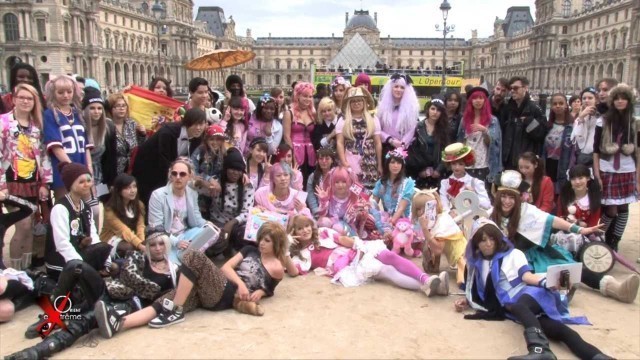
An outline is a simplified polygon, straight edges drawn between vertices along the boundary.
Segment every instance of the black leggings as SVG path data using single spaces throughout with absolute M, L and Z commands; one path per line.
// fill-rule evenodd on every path
M 508 311 L 515 316 L 517 320 L 521 322 L 525 328 L 529 328 L 533 327 L 541 329 L 549 339 L 559 341 L 565 343 L 574 354 L 581 359 L 591 359 L 596 355 L 602 353 L 599 349 L 583 340 L 579 334 L 561 322 L 550 318 L 546 316 L 538 303 L 529 295 L 526 294 L 520 297 L 516 303 L 508 307 Z M 539 318 L 535 315 L 541 315 Z

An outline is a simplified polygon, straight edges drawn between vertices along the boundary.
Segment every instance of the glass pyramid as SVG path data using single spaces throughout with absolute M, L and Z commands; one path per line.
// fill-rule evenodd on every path
M 337 67 L 341 66 L 345 68 L 349 67 L 354 69 L 360 67 L 365 68 L 368 66 L 372 68 L 374 67 L 378 61 L 378 57 L 374 51 L 358 32 L 353 37 L 339 52 L 330 62 L 330 66 Z

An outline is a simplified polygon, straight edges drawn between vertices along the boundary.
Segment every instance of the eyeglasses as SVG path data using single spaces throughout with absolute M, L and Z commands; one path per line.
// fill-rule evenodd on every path
M 19 96 L 15 98 L 17 99 L 17 100 L 25 102 L 33 102 L 34 100 L 34 98 L 33 97 L 29 97 Z
M 127 108 L 127 105 L 125 104 L 119 104 L 112 107 L 115 109 L 123 109 Z
M 510 87 L 511 91 L 515 91 L 514 92 L 519 90 L 523 87 L 521 86 L 512 86 Z
M 171 171 L 171 173 L 170 173 L 172 177 L 178 177 L 182 178 L 183 177 L 187 177 L 188 175 L 188 173 L 183 171 L 181 172 L 175 171 Z

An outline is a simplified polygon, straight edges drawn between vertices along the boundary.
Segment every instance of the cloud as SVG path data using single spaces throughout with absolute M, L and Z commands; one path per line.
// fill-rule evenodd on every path
M 270 32 L 273 37 L 330 37 L 333 32 L 337 36 L 341 36 L 345 26 L 345 12 L 349 12 L 349 17 L 353 16 L 353 11 L 361 8 L 361 1 L 346 0 L 342 1 L 336 0 L 287 0 L 271 1 L 223 0 L 216 3 L 224 10 L 226 17 L 233 16 L 238 35 L 244 35 L 247 28 L 252 29 L 252 37 L 268 37 Z M 435 24 L 442 26 L 442 15 L 439 9 L 441 0 L 396 0 L 392 3 L 387 0 L 362 1 L 362 6 L 372 17 L 374 12 L 378 12 L 378 26 L 382 37 L 441 37 L 441 33 L 435 32 Z M 496 17 L 504 18 L 509 7 L 514 6 L 530 6 L 533 17 L 535 13 L 535 0 L 504 1 L 500 0 L 449 0 L 452 8 L 449 14 L 448 24 L 455 25 L 454 37 L 471 38 L 471 29 L 477 29 L 479 37 L 487 37 L 493 34 L 493 25 Z M 207 0 L 195 0 L 195 6 L 207 6 Z

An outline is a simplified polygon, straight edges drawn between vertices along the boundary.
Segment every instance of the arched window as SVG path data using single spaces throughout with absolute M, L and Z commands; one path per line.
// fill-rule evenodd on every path
M 8 13 L 3 16 L 4 29 L 5 33 L 5 41 L 19 41 L 19 29 L 18 20 L 17 16 L 11 13 Z
M 275 83 L 276 85 L 280 85 L 281 84 L 281 80 L 280 75 L 276 74 L 278 75 L 275 75 Z

